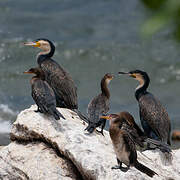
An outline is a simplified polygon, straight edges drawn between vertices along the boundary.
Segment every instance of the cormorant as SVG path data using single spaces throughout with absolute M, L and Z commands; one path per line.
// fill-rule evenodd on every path
M 141 150 L 146 150 L 146 144 L 151 144 L 156 148 L 160 149 L 162 152 L 166 152 L 170 153 L 171 151 L 170 147 L 167 144 L 160 141 L 149 138 L 148 138 L 138 125 L 136 123 L 133 117 L 129 112 L 123 111 L 124 112 L 116 113 L 124 119 L 121 129 L 126 131 L 134 142 L 135 144 L 141 148 L 144 148 Z M 103 118 L 102 116 L 101 118 Z
M 147 91 L 150 81 L 150 79 L 147 73 L 143 71 L 137 70 L 133 71 L 131 71 L 127 73 L 121 72 L 118 73 L 121 74 L 126 74 L 134 78 L 139 81 L 140 85 L 136 88 L 135 95 L 136 98 L 139 104 L 140 119 L 141 121 L 142 126 L 147 137 L 160 141 L 161 141 L 170 145 L 170 137 L 171 125 L 169 117 L 167 112 L 158 99 L 152 94 Z
M 39 68 L 32 68 L 28 70 L 23 73 L 30 74 L 35 74 L 35 76 L 33 76 L 30 82 L 31 83 L 32 91 L 32 96 L 38 107 L 37 111 L 34 112 L 46 113 L 53 116 L 57 120 L 61 118 L 65 119 L 61 113 L 56 109 L 56 100 L 54 92 L 47 82 L 45 80 L 45 76 L 43 71 Z
M 151 177 L 158 173 L 156 173 L 152 170 L 140 163 L 137 159 L 137 154 L 134 142 L 127 131 L 124 129 L 122 129 L 123 122 L 127 120 L 124 119 L 124 114 L 123 113 L 119 114 L 111 114 L 102 118 L 104 118 L 110 120 L 110 126 L 109 131 L 110 137 L 112 141 L 113 147 L 117 158 L 118 166 L 112 167 L 112 169 L 119 169 L 123 171 L 123 172 L 127 172 L 130 167 L 130 166 L 134 166 L 135 168 Z M 122 163 L 123 163 L 128 167 L 122 167 Z
M 92 133 L 96 128 L 101 126 L 101 131 L 99 131 L 103 136 L 103 130 L 105 126 L 107 120 L 100 118 L 100 116 L 105 115 L 109 110 L 109 104 L 110 94 L 109 90 L 107 86 L 112 79 L 113 79 L 113 75 L 108 73 L 106 74 L 105 74 L 101 81 L 101 94 L 100 94 L 92 99 L 88 105 L 87 114 L 88 112 L 88 125 L 86 129 L 89 133 Z
M 30 46 L 37 47 L 43 50 L 43 51 L 38 54 L 37 57 L 37 61 L 39 66 L 43 71 L 45 75 L 45 79 L 54 91 L 55 92 L 57 107 L 59 107 L 71 109 L 78 109 L 77 93 L 77 89 L 69 73 L 64 70 L 58 63 L 51 58 L 54 54 L 55 50 L 55 47 L 53 43 L 47 39 L 37 39 L 36 41 L 24 43 L 26 46 Z

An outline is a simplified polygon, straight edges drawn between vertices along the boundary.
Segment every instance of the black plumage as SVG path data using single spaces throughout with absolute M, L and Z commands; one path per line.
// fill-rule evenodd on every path
M 56 98 L 56 102 L 58 107 L 61 107 L 71 109 L 78 109 L 77 93 L 77 89 L 74 82 L 69 73 L 64 70 L 58 63 L 51 58 L 54 54 L 55 50 L 55 48 L 54 44 L 50 41 L 46 39 L 38 39 L 34 41 L 26 43 L 24 44 L 31 46 L 38 47 L 43 50 L 43 51 L 38 54 L 37 61 L 40 68 L 41 68 L 45 75 L 45 79 L 54 91 Z
M 134 78 L 140 82 L 140 85 L 136 88 L 135 95 L 136 98 L 139 104 L 139 110 L 141 123 L 144 130 L 145 135 L 150 138 L 161 141 L 170 145 L 170 137 L 171 125 L 169 117 L 167 112 L 163 106 L 157 98 L 152 94 L 147 91 L 150 81 L 148 74 L 146 72 L 138 70 L 134 70 L 136 71 L 131 71 L 128 73 L 119 72 L 119 74 L 128 74 L 129 76 Z
M 86 129 L 89 133 L 92 133 L 96 128 L 101 126 L 101 131 L 99 131 L 103 136 L 103 130 L 105 126 L 106 122 L 106 120 L 99 117 L 106 114 L 109 110 L 110 106 L 109 99 L 110 101 L 110 94 L 109 90 L 107 86 L 112 79 L 113 79 L 113 75 L 112 75 L 108 73 L 106 74 L 105 74 L 101 81 L 101 93 L 97 96 L 92 99 L 88 105 L 87 111 L 88 115 L 88 125 Z
M 31 83 L 32 91 L 32 97 L 36 103 L 38 107 L 37 111 L 35 112 L 39 112 L 51 115 L 57 120 L 61 117 L 64 119 L 65 119 L 61 113 L 56 109 L 56 100 L 54 92 L 47 82 L 45 81 L 44 72 L 39 68 L 31 68 L 31 69 L 23 73 L 33 74 L 31 73 L 35 74 L 34 78 L 33 76 L 30 82 Z
M 112 167 L 112 169 L 119 169 L 125 172 L 131 167 L 129 166 L 134 166 L 135 168 L 151 177 L 153 177 L 156 173 L 152 170 L 142 164 L 138 162 L 137 158 L 137 154 L 134 142 L 129 134 L 129 132 L 122 128 L 124 121 L 126 121 L 124 118 L 124 114 L 122 113 L 120 114 L 110 114 L 109 116 L 103 117 L 109 120 L 110 120 L 110 126 L 109 131 L 110 137 L 112 141 L 113 147 L 117 158 L 118 166 Z M 122 167 L 122 163 L 126 165 L 128 167 Z

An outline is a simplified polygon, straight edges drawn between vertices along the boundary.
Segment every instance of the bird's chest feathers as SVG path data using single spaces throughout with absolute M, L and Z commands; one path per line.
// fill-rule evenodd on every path
M 126 147 L 126 145 L 122 137 L 119 137 L 117 141 L 116 139 L 113 143 L 113 147 L 116 155 L 118 159 L 122 162 L 127 165 L 129 165 L 129 152 L 127 152 Z

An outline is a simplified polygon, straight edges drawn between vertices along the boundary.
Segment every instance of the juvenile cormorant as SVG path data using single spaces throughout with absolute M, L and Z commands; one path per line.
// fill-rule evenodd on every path
M 125 172 L 127 172 L 130 167 L 130 166 L 134 166 L 135 168 L 151 177 L 153 177 L 156 173 L 152 170 L 142 164 L 138 162 L 137 158 L 137 154 L 134 142 L 131 137 L 130 137 L 128 132 L 124 129 L 122 131 L 122 127 L 124 120 L 125 122 L 123 113 L 119 114 L 111 114 L 103 118 L 110 120 L 110 126 L 109 131 L 110 137 L 112 141 L 113 147 L 117 158 L 118 166 L 112 167 L 112 169 L 119 169 Z M 122 167 L 122 163 L 123 163 L 128 167 Z
M 121 72 L 118 73 L 121 74 L 126 74 L 134 78 L 139 81 L 140 85 L 136 88 L 135 95 L 136 98 L 139 104 L 140 119 L 141 121 L 142 126 L 147 137 L 157 140 L 161 141 L 170 145 L 170 137 L 171 125 L 169 117 L 167 112 L 158 99 L 151 94 L 152 93 L 147 92 L 147 89 L 149 85 L 150 81 L 149 77 L 147 73 L 139 70 L 134 70 L 136 71 L 131 71 L 127 73 Z
M 135 144 L 141 147 L 141 148 L 145 148 L 145 146 L 147 143 L 151 144 L 156 148 L 160 149 L 163 152 L 171 152 L 171 151 L 170 147 L 166 144 L 162 142 L 153 139 L 147 138 L 147 136 L 145 134 L 136 123 L 133 117 L 129 112 L 124 111 L 116 114 L 120 116 L 125 120 L 122 122 L 122 126 L 121 129 L 126 131 L 129 135 Z M 145 150 L 147 149 L 142 149 Z M 101 118 L 103 118 L 102 116 Z
M 24 43 L 26 46 L 30 46 L 37 47 L 44 50 L 37 55 L 37 60 L 39 67 L 43 70 L 45 75 L 45 79 L 54 91 L 55 93 L 57 106 L 60 107 L 71 109 L 78 109 L 77 94 L 77 89 L 71 77 L 57 62 L 50 58 L 54 55 L 55 49 L 55 48 L 54 44 L 50 41 L 46 39 L 37 39 L 36 41 Z
M 56 109 L 56 100 L 54 92 L 47 82 L 45 80 L 45 76 L 43 71 L 39 68 L 32 68 L 28 70 L 23 73 L 30 74 L 35 74 L 35 76 L 33 76 L 30 82 L 31 83 L 32 91 L 32 96 L 38 107 L 37 111 L 34 112 L 46 113 L 53 116 L 57 120 L 61 118 L 65 119 L 61 113 Z
M 87 114 L 88 112 L 88 125 L 86 129 L 89 133 L 92 133 L 96 128 L 101 126 L 101 131 L 99 131 L 103 136 L 103 130 L 105 126 L 107 120 L 100 118 L 100 116 L 105 115 L 109 110 L 109 106 L 110 94 L 109 90 L 107 86 L 112 79 L 113 79 L 113 75 L 108 73 L 106 74 L 105 74 L 101 81 L 101 94 L 100 94 L 92 99 L 88 105 Z

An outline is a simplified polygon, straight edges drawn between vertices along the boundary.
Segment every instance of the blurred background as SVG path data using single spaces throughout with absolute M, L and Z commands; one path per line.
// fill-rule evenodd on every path
M 136 0 L 77 0 L 34 0 L 28 1 L 20 0 L 16 1 L 10 0 L 0 0 L 0 145 L 9 143 L 8 134 L 12 124 L 15 120 L 18 113 L 22 110 L 29 107 L 34 103 L 31 96 L 31 91 L 29 81 L 31 77 L 22 73 L 24 71 L 37 66 L 36 59 L 36 55 L 39 51 L 39 49 L 23 46 L 23 42 L 40 38 L 46 38 L 54 42 L 56 46 L 56 52 L 53 58 L 71 74 L 78 88 L 79 105 L 79 109 L 85 113 L 89 101 L 96 95 L 100 93 L 100 81 L 104 74 L 108 72 L 113 73 L 117 76 L 109 85 L 111 93 L 111 113 L 127 110 L 136 118 L 136 122 L 140 123 L 138 111 L 138 105 L 134 95 L 134 90 L 139 83 L 128 77 L 117 75 L 117 71 L 127 71 L 137 69 L 145 70 L 149 74 L 151 81 L 149 91 L 159 98 L 168 111 L 172 124 L 172 129 L 180 129 L 180 68 L 180 49 L 177 36 L 174 36 L 174 28 L 178 29 L 178 22 L 172 21 L 175 16 L 173 13 L 169 14 L 168 6 L 155 6 L 151 7 L 154 1 Z M 159 16 L 163 11 L 164 23 L 160 23 Z M 173 147 L 180 147 L 180 144 L 174 142 Z

